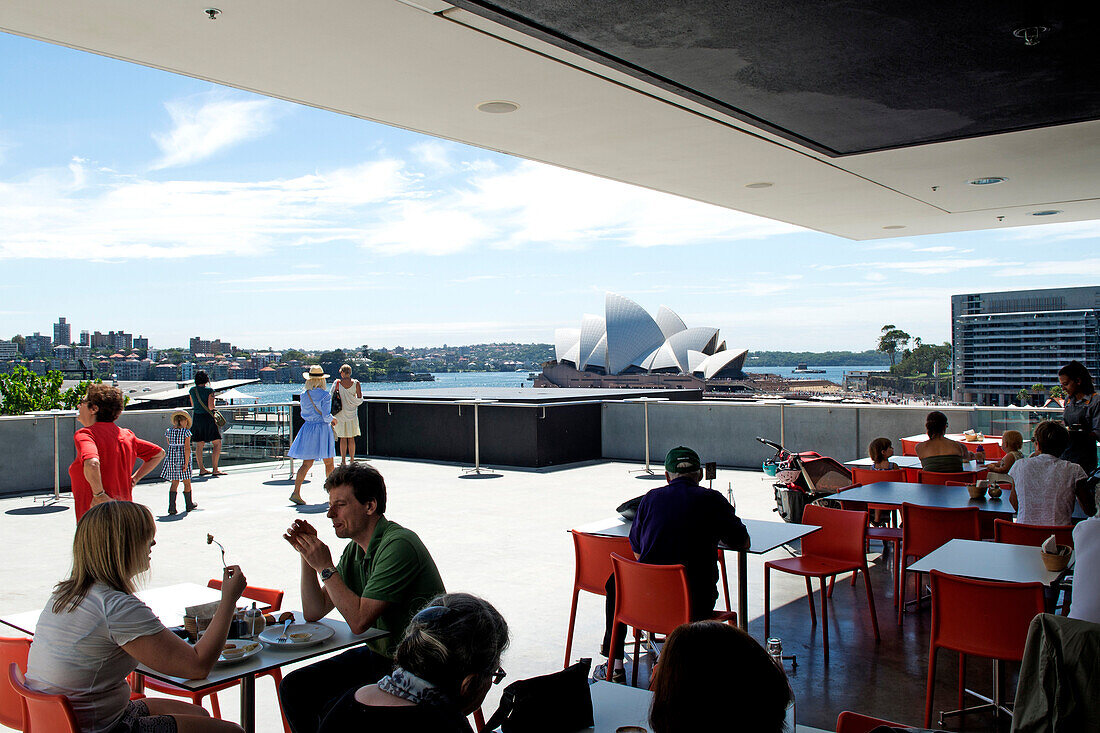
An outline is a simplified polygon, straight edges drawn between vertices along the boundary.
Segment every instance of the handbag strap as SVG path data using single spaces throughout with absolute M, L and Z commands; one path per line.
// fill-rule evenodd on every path
M 509 716 L 514 708 L 515 699 L 515 695 L 510 686 L 503 691 L 497 709 L 484 724 L 482 731 L 491 732 L 497 730 Z
M 204 412 L 213 418 L 215 413 L 212 413 L 206 405 L 201 399 L 198 390 L 198 386 L 192 388 L 195 398 L 194 402 L 200 406 Z
M 311 390 L 308 389 L 304 392 L 309 399 L 314 409 L 319 415 L 323 415 L 317 406 L 310 393 Z

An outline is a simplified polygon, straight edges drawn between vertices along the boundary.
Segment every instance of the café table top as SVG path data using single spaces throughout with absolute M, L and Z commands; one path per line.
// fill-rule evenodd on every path
M 146 604 L 167 627 L 182 625 L 185 607 L 221 600 L 221 591 L 193 583 L 181 583 L 157 588 L 141 589 L 134 594 Z M 30 635 L 34 634 L 41 608 L 34 610 L 0 616 L 0 622 Z
M 1039 547 L 959 539 L 953 539 L 906 568 L 915 572 L 928 572 L 935 570 L 945 573 L 984 580 L 1021 583 L 1036 582 L 1049 586 L 1061 576 L 1061 572 L 1048 571 L 1042 563 Z
M 1005 493 L 998 499 L 983 498 L 979 499 L 971 499 L 965 487 L 901 482 L 878 482 L 843 491 L 829 497 L 844 502 L 853 502 L 899 506 L 904 503 L 940 508 L 958 508 L 977 507 L 980 511 L 1011 516 L 1016 514 Z
M 197 691 L 283 666 L 352 647 L 374 638 L 385 636 L 388 632 L 373 628 L 361 634 L 354 634 L 346 622 L 338 618 L 324 618 L 317 622 L 333 629 L 335 634 L 324 642 L 315 646 L 303 648 L 275 648 L 265 644 L 261 652 L 245 660 L 228 664 L 216 664 L 207 678 L 189 680 L 164 674 L 140 665 L 137 671 L 149 677 L 170 683 L 193 691 Z M 295 622 L 300 624 L 304 620 L 301 612 L 295 611 Z
M 638 726 L 649 731 L 648 715 L 653 693 L 645 689 L 634 688 L 627 685 L 596 681 L 590 688 L 592 697 L 594 726 L 583 730 L 595 733 L 615 733 L 620 726 Z M 788 719 L 788 730 L 792 730 L 796 733 L 825 733 L 819 729 L 801 725 L 791 726 L 792 720 Z M 788 717 L 792 716 L 798 705 L 788 710 Z
M 1001 446 L 1002 436 L 984 436 L 983 441 L 971 440 L 966 440 L 964 435 L 960 433 L 951 433 L 944 436 L 948 439 L 965 445 L 972 450 L 976 450 L 979 445 L 984 447 L 995 446 Z M 919 434 L 901 438 L 901 440 L 916 443 L 925 442 L 930 438 L 925 434 Z
M 921 469 L 921 459 L 916 456 L 893 455 L 889 460 L 902 469 L 908 468 L 915 469 Z M 963 471 L 977 471 L 987 469 L 992 462 L 988 461 L 980 465 L 973 460 L 963 462 Z M 860 459 L 845 462 L 844 465 L 850 467 L 869 468 L 873 466 L 873 462 L 868 456 Z
M 749 519 L 742 519 L 750 538 L 749 554 L 762 554 L 821 529 L 818 526 L 792 523 Z M 593 534 L 624 537 L 629 535 L 631 522 L 619 516 L 613 516 L 577 527 L 576 531 Z

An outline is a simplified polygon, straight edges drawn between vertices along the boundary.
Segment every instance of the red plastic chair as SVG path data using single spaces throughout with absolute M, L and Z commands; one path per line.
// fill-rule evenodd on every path
M 221 719 L 220 704 L 216 693 L 240 685 L 239 681 L 228 682 L 199 691 L 193 691 L 151 678 L 146 676 L 144 683 L 145 687 L 167 695 L 186 698 L 193 704 L 201 706 L 204 698 L 209 697 L 213 716 Z M 280 610 L 285 591 L 254 586 L 247 586 L 241 596 L 265 605 L 257 606 L 267 613 Z M 282 679 L 280 667 L 256 674 L 256 678 L 267 676 L 272 677 L 277 691 Z M 222 581 L 218 579 L 211 579 L 208 583 L 209 588 L 221 590 Z M 284 733 L 292 733 L 287 719 L 282 715 Z
M 611 554 L 633 557 L 633 552 L 627 537 L 612 537 L 585 533 L 571 530 L 575 552 L 575 575 L 566 645 L 564 666 L 569 667 L 579 595 L 581 590 L 601 596 L 606 596 L 606 583 L 613 573 Z
M 1009 583 L 975 580 L 946 574 L 933 570 L 931 574 L 932 600 L 932 617 L 924 725 L 927 729 L 931 723 L 936 667 L 936 653 L 940 648 L 959 652 L 959 685 L 958 698 L 959 710 L 941 714 L 941 723 L 944 715 L 961 714 L 991 708 L 996 718 L 999 712 L 997 691 L 993 703 L 964 709 L 963 705 L 966 654 L 1002 661 L 1021 661 L 1031 620 L 1037 615 L 1044 613 L 1044 591 L 1041 583 Z
M 980 540 L 979 510 L 976 506 L 958 509 L 920 506 L 903 502 L 902 509 L 902 528 L 903 538 L 899 569 L 898 625 L 901 625 L 905 606 L 907 561 L 911 558 L 920 559 L 952 539 Z M 918 572 L 917 593 L 919 602 L 921 584 L 920 579 L 922 574 Z
M 637 679 L 641 630 L 667 636 L 678 626 L 692 621 L 690 595 L 684 565 L 658 565 L 643 563 L 615 554 L 611 555 L 614 572 L 615 602 L 614 615 L 616 624 L 624 624 L 633 628 L 635 641 L 632 686 L 637 686 Z M 728 612 L 711 612 L 710 619 L 736 623 L 736 613 Z M 612 660 L 617 657 L 619 641 L 613 633 L 608 659 Z
M 973 472 L 969 471 L 944 473 L 920 470 L 918 474 L 918 478 L 917 483 L 926 484 L 943 485 L 947 485 L 951 482 L 963 485 L 973 483 L 980 478 L 978 474 L 983 472 Z
M 838 717 L 836 727 L 836 733 L 868 733 L 878 727 L 884 725 L 894 727 L 906 727 L 902 724 L 875 718 L 857 713 L 848 711 L 842 711 Z
M 917 456 L 916 447 L 924 440 L 911 440 L 903 438 L 900 441 L 902 448 L 902 455 L 907 456 Z
M 0 725 L 20 731 L 24 731 L 24 714 L 22 697 L 7 678 L 0 680 Z M 12 664 L 16 665 L 20 672 L 25 672 L 27 663 L 31 639 L 23 637 L 0 637 L 0 669 Z
M 865 551 L 867 536 L 868 512 L 826 508 L 810 504 L 805 508 L 802 523 L 823 528 L 802 538 L 802 553 L 800 557 L 765 562 L 765 639 L 770 635 L 770 573 L 772 569 L 805 577 L 812 624 L 816 624 L 816 619 L 811 578 L 819 578 L 821 585 L 822 635 L 824 661 L 829 661 L 826 579 L 845 572 L 863 572 L 876 643 L 880 637 Z
M 13 661 L 8 666 L 8 676 L 9 684 L 21 698 L 24 722 L 22 730 L 26 733 L 81 733 L 68 699 L 63 695 L 52 695 L 36 691 L 27 687 L 24 674 Z
M 994 541 L 1001 543 L 1035 546 L 1041 546 L 1053 533 L 1058 544 L 1073 547 L 1072 531 L 1073 525 L 1038 525 L 1017 523 L 1004 519 L 995 519 L 994 524 Z

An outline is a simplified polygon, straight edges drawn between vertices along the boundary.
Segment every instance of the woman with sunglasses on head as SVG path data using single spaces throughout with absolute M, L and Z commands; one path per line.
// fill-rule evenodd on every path
M 133 432 L 118 426 L 116 421 L 123 411 L 124 399 L 120 389 L 104 384 L 92 384 L 88 388 L 84 398 L 79 402 L 77 420 L 82 427 L 74 433 L 75 457 L 69 468 L 77 522 L 91 506 L 115 499 L 132 501 L 132 488 L 159 464 L 166 452 L 156 444 L 137 438 Z M 142 465 L 135 470 L 135 459 L 141 459 Z
M 167 629 L 150 608 L 134 595 L 136 578 L 149 570 L 155 531 L 154 518 L 146 506 L 125 501 L 111 501 L 92 507 L 77 524 L 74 540 L 71 576 L 58 584 L 38 620 L 25 674 L 30 688 L 68 698 L 82 733 L 241 733 L 241 728 L 235 724 L 211 718 L 202 707 L 180 701 L 157 698 L 131 700 L 127 677 L 140 663 L 165 674 L 198 680 L 207 676 L 223 649 L 237 602 L 247 582 L 237 565 L 224 572 L 220 603 L 204 635 L 193 647 Z
M 497 610 L 483 599 L 464 593 L 439 595 L 413 617 L 395 653 L 393 671 L 375 684 L 348 691 L 332 708 L 321 723 L 319 733 L 356 730 L 431 731 L 441 733 L 471 733 L 466 716 L 478 709 L 491 686 L 504 677 L 499 660 L 508 643 L 507 624 Z

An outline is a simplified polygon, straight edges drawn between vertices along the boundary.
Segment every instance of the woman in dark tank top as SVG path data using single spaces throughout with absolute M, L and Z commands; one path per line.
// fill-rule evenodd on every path
M 926 418 L 926 433 L 929 439 L 917 445 L 916 452 L 921 461 L 922 470 L 943 473 L 955 473 L 963 471 L 965 461 L 970 459 L 967 448 L 961 444 L 945 437 L 948 422 L 945 413 L 933 410 Z

